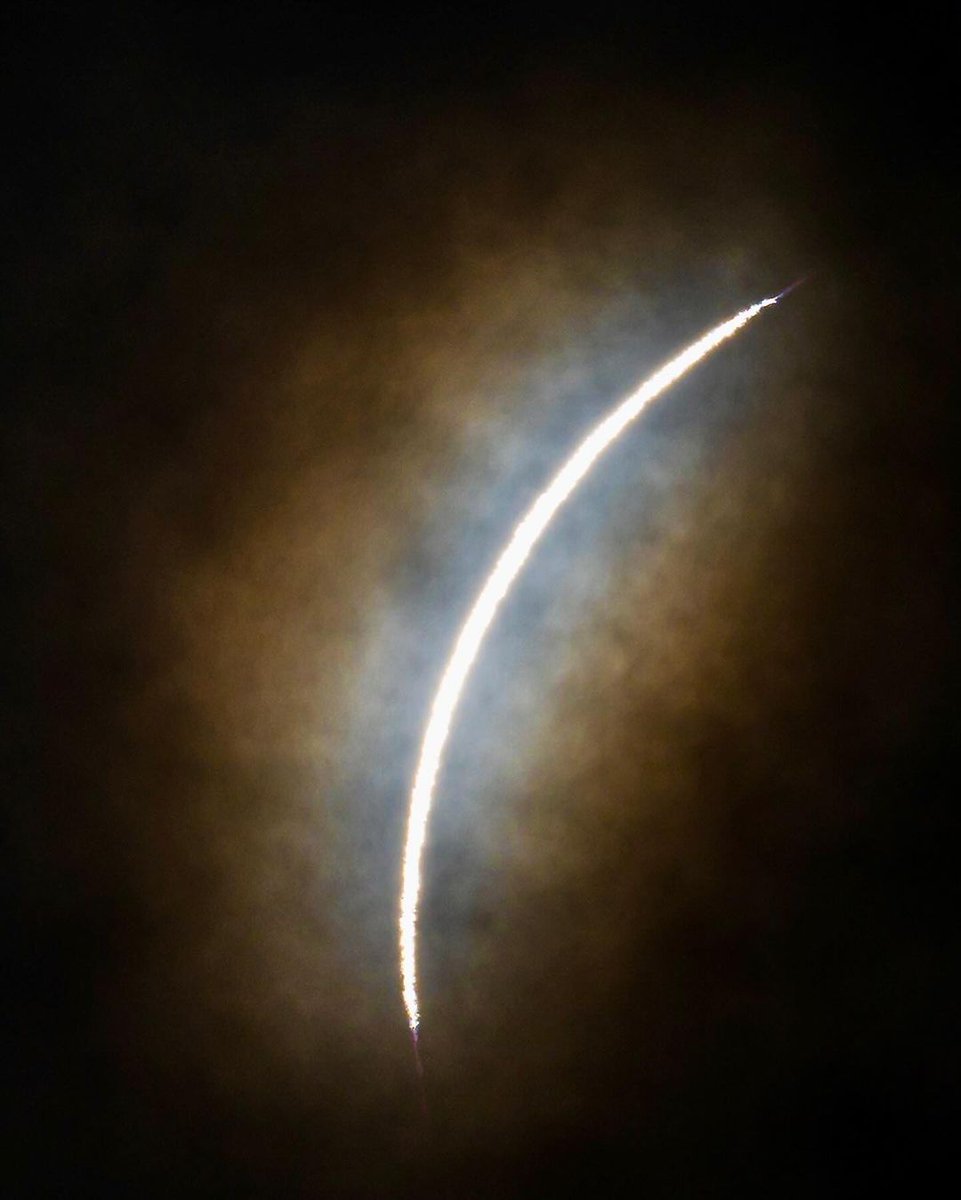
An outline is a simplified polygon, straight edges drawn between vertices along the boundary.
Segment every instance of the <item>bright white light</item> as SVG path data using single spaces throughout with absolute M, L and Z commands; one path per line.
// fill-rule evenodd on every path
M 411 795 L 404 852 L 399 912 L 399 943 L 403 998 L 412 1032 L 416 1035 L 420 1018 L 417 990 L 416 961 L 417 914 L 421 887 L 421 866 L 434 790 L 455 711 L 483 641 L 505 596 L 553 517 L 601 455 L 645 407 L 728 338 L 732 337 L 763 309 L 777 303 L 778 296 L 755 303 L 713 329 L 658 370 L 602 420 L 581 442 L 521 519 L 481 589 L 456 640 L 433 701 L 422 744 Z

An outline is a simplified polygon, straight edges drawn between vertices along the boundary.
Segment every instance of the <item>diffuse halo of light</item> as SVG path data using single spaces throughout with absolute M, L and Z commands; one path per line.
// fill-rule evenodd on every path
M 774 296 L 756 302 L 709 331 L 660 368 L 608 414 L 583 439 L 523 515 L 485 581 L 459 633 L 433 699 L 411 791 L 404 849 L 398 923 L 402 992 L 410 1029 L 416 1042 L 420 1021 L 416 963 L 418 910 L 422 880 L 422 862 L 437 779 L 456 710 L 484 640 L 510 588 L 552 520 L 600 456 L 656 398 L 766 308 L 774 305 L 797 284 Z

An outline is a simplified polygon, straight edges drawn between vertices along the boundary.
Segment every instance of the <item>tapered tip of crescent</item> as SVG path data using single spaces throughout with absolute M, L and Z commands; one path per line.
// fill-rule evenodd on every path
M 799 278 L 772 298 L 771 303 L 776 303 L 804 284 L 810 277 L 810 272 Z

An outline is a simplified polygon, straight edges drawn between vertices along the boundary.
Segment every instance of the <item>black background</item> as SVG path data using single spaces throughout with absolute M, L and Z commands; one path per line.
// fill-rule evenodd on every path
M 955 1023 L 958 638 L 956 633 L 958 157 L 952 111 L 956 30 L 929 12 L 847 19 L 798 5 L 787 18 L 654 6 L 624 17 L 424 8 L 383 17 L 356 7 L 33 6 L 6 9 L 6 372 L 4 488 L 7 819 L 4 1071 L 12 1104 L 3 1194 L 219 1196 L 860 1195 L 924 1191 L 949 1159 L 958 1057 Z M 465 701 L 431 832 L 423 926 L 425 1119 L 397 990 L 393 926 L 406 793 L 430 691 L 461 615 L 515 515 L 582 428 L 695 333 L 811 271 L 808 281 L 675 390 L 566 513 L 500 622 Z

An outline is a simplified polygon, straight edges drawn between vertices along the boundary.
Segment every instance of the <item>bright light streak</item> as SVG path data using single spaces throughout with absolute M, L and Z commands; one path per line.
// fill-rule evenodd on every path
M 416 1039 L 420 1019 L 416 969 L 417 914 L 421 887 L 421 866 L 435 786 L 455 712 L 483 641 L 509 589 L 557 511 L 569 497 L 600 456 L 653 400 L 767 307 L 775 305 L 786 292 L 751 305 L 710 331 L 659 369 L 589 432 L 522 517 L 484 584 L 456 640 L 432 704 L 411 793 L 403 861 L 399 916 L 399 937 L 402 990 L 410 1028 Z

